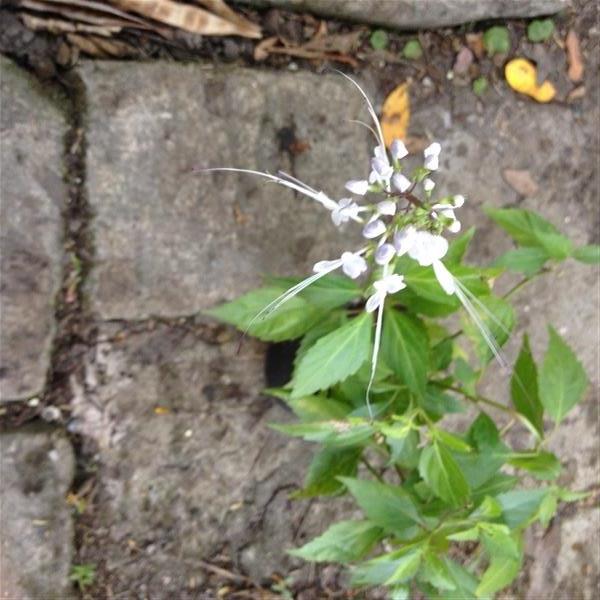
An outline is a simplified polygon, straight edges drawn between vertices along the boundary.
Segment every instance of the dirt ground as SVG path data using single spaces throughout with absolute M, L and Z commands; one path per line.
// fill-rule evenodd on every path
M 287 494 L 300 484 L 309 454 L 304 447 L 264 433 L 268 422 L 290 418 L 280 404 L 259 394 L 265 383 L 272 384 L 288 370 L 294 350 L 278 351 L 250 342 L 238 363 L 228 368 L 236 345 L 231 331 L 196 315 L 201 306 L 185 306 L 171 314 L 161 314 L 162 290 L 148 292 L 149 302 L 158 297 L 156 308 L 148 316 L 128 309 L 126 294 L 104 289 L 97 265 L 111 262 L 108 254 L 100 259 L 102 234 L 98 219 L 112 218 L 100 206 L 112 203 L 110 194 L 95 197 L 90 182 L 104 173 L 94 174 L 94 147 L 102 147 L 102 127 L 110 112 L 103 102 L 126 106 L 127 98 L 104 88 L 102 81 L 135 78 L 121 67 L 144 61 L 151 72 L 152 64 L 209 65 L 217 74 L 244 67 L 240 80 L 242 89 L 253 70 L 268 79 L 271 73 L 329 74 L 339 68 L 358 76 L 381 100 L 402 81 L 410 81 L 414 120 L 409 129 L 410 143 L 417 149 L 446 110 L 468 137 L 517 127 L 519 109 L 524 122 L 539 109 L 539 126 L 531 126 L 540 146 L 560 144 L 561 128 L 545 136 L 544 129 L 558 113 L 544 113 L 545 107 L 526 104 L 505 87 L 503 69 L 507 56 L 490 58 L 479 51 L 480 34 L 491 25 L 487 21 L 439 31 L 389 32 L 386 50 L 374 50 L 368 38 L 375 28 L 278 10 L 239 9 L 263 27 L 264 37 L 277 36 L 298 49 L 323 28 L 339 42 L 336 60 L 308 59 L 286 54 L 257 55 L 256 42 L 239 38 L 215 38 L 176 34 L 168 42 L 152 35 L 121 35 L 122 55 L 110 63 L 97 63 L 63 37 L 24 28 L 14 7 L 0 6 L 0 51 L 29 72 L 68 107 L 67 165 L 63 273 L 55 311 L 56 331 L 48 380 L 38 402 L 16 402 L 4 407 L 0 415 L 2 432 L 48 424 L 67 435 L 75 451 L 75 473 L 68 497 L 76 525 L 73 564 L 96 564 L 95 582 L 77 595 L 84 598 L 351 598 L 336 567 L 307 567 L 267 554 L 273 544 L 298 543 L 314 534 L 339 511 L 351 510 L 350 505 L 326 505 L 288 501 Z M 592 115 L 598 116 L 598 11 L 594 2 L 581 2 L 555 18 L 556 34 L 551 43 L 533 44 L 527 40 L 525 20 L 506 21 L 512 40 L 511 56 L 526 56 L 536 61 L 540 75 L 551 77 L 558 90 L 554 106 L 563 108 L 573 122 L 594 129 Z M 573 233 L 587 243 L 598 243 L 600 236 L 597 209 L 598 131 L 583 131 L 582 138 L 592 146 L 590 154 L 564 159 L 571 171 L 555 184 L 585 197 L 573 212 Z M 286 114 L 268 130 L 276 141 L 275 160 L 301 169 L 319 153 L 317 144 L 304 156 L 308 125 L 286 124 Z M 533 597 L 551 590 L 557 600 L 575 592 L 570 582 L 543 589 L 544 574 L 532 567 L 514 587 L 509 598 Z M 577 32 L 587 73 L 582 85 L 569 80 L 561 41 L 569 30 Z M 192 456 L 217 465 L 224 440 L 233 447 L 234 460 L 223 467 L 227 482 L 206 474 L 183 475 Z M 311 260 L 310 248 L 328 243 L 306 232 L 296 235 L 292 261 L 274 263 L 274 268 L 302 270 Z M 242 507 L 230 508 L 224 539 L 219 541 L 222 514 L 219 499 L 236 485 Z M 177 523 L 170 521 L 167 504 L 177 519 L 201 514 L 182 547 Z M 425 52 L 418 61 L 401 56 L 406 41 L 417 38 Z M 152 457 L 156 448 L 173 453 L 158 470 L 139 456 Z M 215 442 L 197 441 L 186 447 L 188 433 L 198 425 Z M 470 43 L 475 57 L 464 69 L 457 66 L 457 54 Z M 472 91 L 473 82 L 485 75 L 491 89 L 479 99 Z M 184 382 L 202 382 L 202 410 Z M 549 196 L 542 201 L 568 223 L 555 198 Z M 594 469 L 575 481 L 594 490 Z M 246 486 L 244 468 L 265 485 Z M 470 118 L 496 117 L 490 130 Z M 110 406 L 109 423 L 102 421 L 106 412 L 93 413 L 95 405 Z M 147 398 L 163 400 L 148 417 Z M 148 492 L 142 485 L 158 476 L 165 478 Z M 580 596 L 585 599 L 597 581 L 597 572 Z M 260 215 L 241 211 L 235 219 L 260 219 Z M 238 289 L 234 287 L 215 291 L 221 300 Z M 166 287 L 155 272 L 148 287 Z M 156 409 L 165 409 L 165 422 L 156 426 Z M 515 203 L 528 202 L 517 188 L 512 190 Z M 458 153 L 470 143 L 452 137 Z M 225 103 L 227 91 L 208 82 Z M 497 167 L 491 185 L 504 185 Z M 129 508 L 143 495 L 149 505 Z M 59 417 L 49 417 L 48 407 L 59 407 Z M 515 166 L 535 171 L 537 162 Z M 544 546 L 541 531 L 532 543 Z M 560 149 L 547 152 L 560 162 Z M 580 417 L 593 422 L 593 409 Z M 184 484 L 185 500 L 175 491 Z M 306 220 L 307 232 L 318 223 Z M 481 242 L 482 253 L 490 250 L 487 242 Z M 593 350 L 586 359 L 593 369 Z M 132 522 L 135 536 L 123 523 Z M 108 209 L 123 212 L 122 204 Z M 571 545 L 583 543 L 575 535 Z

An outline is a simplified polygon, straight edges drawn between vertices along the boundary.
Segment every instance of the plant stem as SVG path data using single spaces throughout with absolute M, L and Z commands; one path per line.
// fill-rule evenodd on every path
M 377 471 L 369 462 L 364 456 L 361 456 L 361 461 L 369 471 L 379 482 L 383 483 L 383 480 L 381 476 Z
M 432 381 L 436 386 L 461 394 L 462 396 L 476 404 L 481 403 L 486 404 L 511 415 L 514 416 L 514 411 L 508 407 L 500 403 L 480 395 L 473 395 L 461 388 L 446 384 L 436 381 Z

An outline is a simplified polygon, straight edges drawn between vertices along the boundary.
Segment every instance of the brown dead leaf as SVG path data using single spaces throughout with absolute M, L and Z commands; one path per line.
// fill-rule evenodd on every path
M 382 107 L 381 124 L 385 143 L 388 148 L 395 139 L 405 140 L 410 119 L 410 100 L 408 90 L 410 85 L 405 82 L 394 89 L 387 97 Z
M 245 37 L 258 38 L 262 37 L 260 27 L 234 11 L 222 0 L 196 0 L 196 2 L 209 10 L 216 15 L 238 26 L 241 31 L 246 31 L 248 35 Z
M 585 96 L 586 90 L 584 85 L 579 85 L 569 92 L 566 97 L 566 101 L 570 103 L 579 100 Z
M 265 60 L 269 55 L 271 47 L 272 48 L 278 43 L 279 39 L 276 35 L 265 39 L 264 39 L 255 46 L 254 50 L 253 57 L 255 61 L 260 61 Z
M 512 169 L 504 169 L 503 174 L 504 179 L 519 195 L 527 197 L 532 197 L 537 194 L 539 187 L 528 170 Z
M 567 53 L 568 69 L 568 76 L 571 81 L 578 82 L 583 78 L 584 66 L 578 36 L 574 30 L 570 30 L 566 36 L 565 43 Z
M 480 59 L 485 55 L 485 48 L 483 42 L 483 33 L 467 33 L 466 38 L 467 45 L 477 58 Z
M 243 37 L 258 38 L 262 37 L 257 26 L 251 30 L 236 23 L 230 22 L 203 9 L 169 0 L 111 0 L 114 4 L 125 10 L 129 10 L 162 23 L 193 33 L 205 35 L 238 35 Z
M 90 33 L 109 37 L 113 34 L 121 31 L 121 26 L 98 26 L 68 21 L 62 19 L 37 17 L 29 14 L 24 13 L 20 15 L 23 22 L 27 27 L 35 31 L 47 31 L 54 34 L 73 33 L 77 32 L 82 33 Z
M 473 52 L 467 47 L 462 47 L 459 52 L 458 52 L 454 63 L 453 70 L 454 74 L 462 75 L 468 72 L 469 68 L 473 62 L 474 58 Z
M 124 42 L 118 40 L 103 38 L 97 36 L 87 35 L 85 36 L 72 33 L 68 33 L 66 37 L 69 42 L 80 51 L 90 56 L 100 58 L 122 58 L 136 56 L 137 52 L 135 48 Z

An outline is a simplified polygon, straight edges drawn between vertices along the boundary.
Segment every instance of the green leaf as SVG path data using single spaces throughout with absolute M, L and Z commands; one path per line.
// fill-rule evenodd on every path
M 351 410 L 349 405 L 334 399 L 323 396 L 311 395 L 298 398 L 291 398 L 291 391 L 281 388 L 269 388 L 264 390 L 265 394 L 278 398 L 284 401 L 303 422 L 334 420 L 341 420 L 345 418 Z
M 538 513 L 538 517 L 540 522 L 544 528 L 548 527 L 550 522 L 556 513 L 557 508 L 558 504 L 558 500 L 556 494 L 548 494 L 543 500 L 540 506 Z
M 536 43 L 537 42 L 542 42 L 548 40 L 552 35 L 554 31 L 554 24 L 551 18 L 545 18 L 547 19 L 532 20 L 527 27 L 527 34 L 529 41 Z
M 503 493 L 510 491 L 519 481 L 517 477 L 512 476 L 501 473 L 498 472 L 473 491 L 473 498 L 476 503 L 486 497 Z
M 444 259 L 445 262 L 448 266 L 461 263 L 469 247 L 470 243 L 474 236 L 476 230 L 474 226 L 470 228 L 450 243 L 449 248 Z
M 520 558 L 519 542 L 512 536 L 509 528 L 505 525 L 493 523 L 479 523 L 478 527 L 481 531 L 481 539 L 490 557 L 496 557 L 503 556 L 517 560 Z
M 484 76 L 480 76 L 473 81 L 472 85 L 472 89 L 475 95 L 482 96 L 487 90 L 489 86 L 487 78 Z
M 386 441 L 390 449 L 390 464 L 396 464 L 406 468 L 413 469 L 417 467 L 419 460 L 419 433 L 415 430 L 411 430 L 403 437 L 399 438 L 390 436 L 386 434 Z
M 456 507 L 461 506 L 469 495 L 469 486 L 460 468 L 451 454 L 445 447 L 435 441 L 431 446 L 426 447 L 422 452 L 419 464 L 419 472 L 421 476 L 439 498 Z
M 538 511 L 542 501 L 548 493 L 548 489 L 536 489 L 532 490 L 516 490 L 501 494 L 496 496 L 496 500 L 501 504 L 503 512 L 502 519 L 510 529 L 515 529 L 526 525 L 536 517 Z
M 387 47 L 389 42 L 387 33 L 383 30 L 379 29 L 380 30 L 376 30 L 371 34 L 370 39 L 371 46 L 376 50 L 383 50 Z
M 479 584 L 476 590 L 476 594 L 478 598 L 485 597 L 494 593 L 507 586 L 515 579 L 519 572 L 521 561 L 501 556 L 502 557 L 492 557 L 489 567 L 485 571 Z
M 296 296 L 286 302 L 266 317 L 260 319 L 254 322 L 248 330 L 249 334 L 262 340 L 275 342 L 293 339 L 299 337 L 315 325 L 324 315 L 323 311 L 309 304 L 301 298 Z M 233 301 L 205 311 L 209 315 L 236 326 L 240 330 L 245 331 L 256 316 L 267 306 L 285 292 L 285 288 L 277 287 L 263 287 L 248 293 Z
M 443 600 L 471 600 L 475 598 L 475 592 L 478 582 L 476 578 L 472 574 L 459 564 L 449 558 L 445 558 L 444 561 L 456 585 L 456 590 L 444 592 L 441 596 Z
M 393 310 L 386 310 L 383 319 L 383 329 L 381 343 L 381 358 L 411 391 L 418 395 L 424 394 L 429 364 L 429 357 L 428 336 L 424 325 L 421 320 Z
M 489 56 L 499 53 L 505 54 L 509 52 L 511 46 L 509 33 L 507 28 L 502 26 L 493 26 L 484 33 L 483 42 L 485 48 Z
M 470 514 L 470 519 L 494 519 L 501 516 L 502 512 L 502 507 L 498 501 L 490 496 L 485 496 L 484 499 L 477 509 Z
M 454 396 L 445 392 L 437 386 L 431 384 L 426 387 L 425 396 L 419 400 L 419 404 L 427 413 L 430 419 L 434 420 L 438 420 L 448 413 L 457 413 L 464 412 L 463 404 Z
M 312 540 L 300 548 L 288 551 L 290 555 L 314 562 L 334 562 L 347 563 L 360 559 L 368 553 L 373 546 L 380 538 L 382 533 L 380 528 L 368 521 L 342 521 L 333 525 L 320 536 Z
M 574 258 L 581 262 L 589 264 L 596 264 L 600 263 L 600 245 L 585 245 L 587 246 L 582 246 L 575 249 L 573 255 Z
M 307 352 L 320 338 L 332 332 L 348 322 L 348 319 L 345 311 L 333 311 L 305 333 L 301 340 L 298 348 L 294 357 L 294 367 L 296 367 Z
M 351 584 L 357 586 L 389 585 L 397 584 L 412 578 L 417 572 L 420 565 L 422 553 L 422 548 L 418 547 L 411 547 L 406 550 L 383 555 L 359 565 L 353 569 Z
M 550 257 L 544 248 L 534 247 L 524 247 L 508 251 L 497 259 L 493 265 L 503 267 L 512 272 L 522 273 L 527 276 L 531 276 L 539 272 Z
M 338 494 L 345 487 L 337 478 L 341 476 L 352 476 L 356 475 L 358 463 L 363 448 L 326 446 L 313 457 L 306 476 L 303 489 L 292 495 L 297 498 L 307 498 L 317 496 Z
M 519 355 L 515 364 L 510 384 L 511 398 L 513 404 L 516 410 L 527 419 L 542 437 L 544 432 L 543 427 L 543 407 L 539 397 L 538 386 L 538 377 L 537 368 L 530 348 L 528 336 L 524 334 L 522 344 Z
M 520 245 L 530 247 L 536 247 L 544 249 L 550 257 L 561 260 L 571 255 L 573 251 L 572 241 L 560 233 L 556 227 L 535 213 L 524 209 L 494 209 L 490 207 L 485 207 L 485 213 L 500 226 Z
M 503 345 L 508 339 L 516 321 L 514 309 L 507 301 L 495 296 L 482 296 L 474 303 L 474 307 L 481 320 L 499 347 Z M 480 362 L 484 365 L 494 358 L 494 354 L 481 331 L 470 315 L 464 314 L 462 319 L 464 332 L 472 343 L 476 355 Z
M 414 39 L 415 40 L 409 40 L 405 45 L 403 49 L 403 54 L 404 58 L 411 60 L 417 60 L 421 57 L 423 53 L 422 48 L 418 40 Z
M 338 329 L 318 340 L 306 353 L 299 363 L 294 373 L 292 399 L 310 394 L 318 390 L 325 389 L 355 373 L 369 357 L 371 348 L 371 314 L 365 313 L 349 321 Z
M 513 466 L 530 472 L 536 478 L 542 480 L 549 480 L 556 479 L 559 475 L 561 470 L 561 466 L 560 462 L 556 456 L 549 452 L 542 451 L 534 454 L 530 453 L 525 453 L 512 455 L 508 462 Z
M 539 376 L 539 389 L 540 399 L 546 411 L 554 420 L 558 424 L 565 416 L 584 396 L 588 383 L 586 374 L 582 366 L 571 349 L 553 328 L 549 326 L 549 344 Z
M 433 434 L 435 437 L 437 439 L 446 446 L 458 452 L 467 453 L 471 452 L 472 450 L 471 446 L 463 440 L 457 436 L 449 432 L 445 431 L 441 429 L 435 429 Z
M 312 305 L 326 311 L 345 305 L 354 300 L 361 297 L 362 293 L 361 289 L 355 281 L 345 276 L 333 274 L 329 274 L 316 281 L 302 291 L 298 296 L 304 299 Z M 301 278 L 275 278 L 271 280 L 277 287 L 288 289 L 301 281 Z
M 417 506 L 409 494 L 401 487 L 375 481 L 343 477 L 339 479 L 347 486 L 349 491 L 368 518 L 374 523 L 391 532 L 397 532 L 422 522 Z
M 442 590 L 456 590 L 457 586 L 452 576 L 452 574 L 446 563 L 434 553 L 429 550 L 424 554 L 423 561 L 419 575 L 420 579 L 429 583 L 435 587 Z
M 364 444 L 370 439 L 375 430 L 371 425 L 362 421 L 353 422 L 345 421 L 327 421 L 325 422 L 318 422 L 287 424 L 271 424 L 270 427 L 280 432 L 293 437 L 301 437 L 307 441 L 321 443 L 338 446 L 348 446 Z

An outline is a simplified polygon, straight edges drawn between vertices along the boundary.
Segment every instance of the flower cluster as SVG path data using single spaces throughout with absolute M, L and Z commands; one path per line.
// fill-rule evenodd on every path
M 244 172 L 262 176 L 311 198 L 329 211 L 333 224 L 338 227 L 350 221 L 360 224 L 365 242 L 363 248 L 344 252 L 338 259 L 318 261 L 314 266 L 314 274 L 292 288 L 261 311 L 253 321 L 266 316 L 318 279 L 339 269 L 350 278 L 369 277 L 365 310 L 377 313 L 371 377 L 373 381 L 380 343 L 384 305 L 388 297 L 401 292 L 406 286 L 402 273 L 397 271 L 397 259 L 405 255 L 423 267 L 432 267 L 438 282 L 446 294 L 455 294 L 471 314 L 476 314 L 468 297 L 469 293 L 441 262 L 449 248 L 444 232 L 456 233 L 462 227 L 454 212 L 464 205 L 465 199 L 460 195 L 447 196 L 434 201 L 432 197 L 435 186 L 432 176 L 439 167 L 441 147 L 438 142 L 431 143 L 423 152 L 423 165 L 407 175 L 402 161 L 410 154 L 402 140 L 394 140 L 387 152 L 380 124 L 372 105 L 365 93 L 355 81 L 345 75 L 364 97 L 375 128 L 365 124 L 373 133 L 377 141 L 371 160 L 368 178 L 347 181 L 345 187 L 353 196 L 334 200 L 329 196 L 282 172 L 277 175 L 244 169 L 220 168 L 206 170 Z

